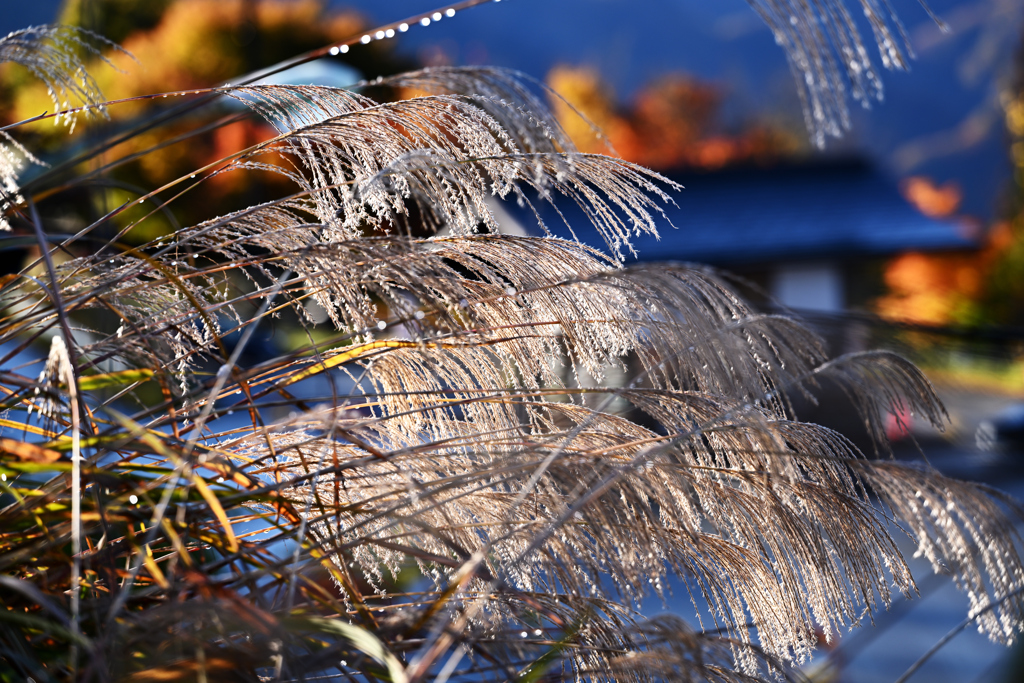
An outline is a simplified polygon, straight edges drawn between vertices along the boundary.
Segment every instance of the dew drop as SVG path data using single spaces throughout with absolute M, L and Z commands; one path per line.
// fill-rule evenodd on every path
M 528 636 L 528 632 L 524 631 L 520 634 L 522 638 L 526 638 Z
M 379 40 L 384 38 L 386 33 L 382 30 L 376 32 L 374 37 Z
M 423 320 L 425 316 L 424 312 L 422 311 L 417 311 L 414 313 L 414 317 L 418 320 Z
M 388 38 L 393 38 L 395 35 L 395 30 L 393 29 L 389 29 L 385 31 L 385 36 Z
M 450 17 L 454 17 L 456 10 L 453 8 L 449 8 L 445 11 L 445 15 L 450 18 Z
M 340 50 L 338 46 L 334 46 L 329 51 L 332 56 L 336 56 L 339 54 Z
M 431 23 L 431 19 L 429 18 L 425 17 L 420 20 L 421 25 L 425 27 L 427 26 Z
M 404 32 L 408 31 L 409 26 L 407 23 L 403 23 L 399 25 L 399 31 L 404 33 Z
M 380 330 L 384 330 L 388 324 L 384 321 L 382 320 L 377 322 L 377 328 Z
M 129 498 L 129 502 L 134 505 L 138 503 L 138 498 L 136 495 L 132 494 Z
M 372 39 L 371 35 L 366 34 L 368 35 L 363 35 L 361 39 L 360 38 L 360 42 L 364 44 L 368 44 Z
M 433 21 L 440 21 L 442 18 L 442 14 L 439 12 L 434 12 L 431 17 Z
M 2 481 L 6 482 L 7 480 L 7 476 L 4 472 L 4 474 L 0 474 L 0 481 Z
M 340 52 L 342 53 L 346 53 L 350 50 L 348 45 L 342 45 L 340 48 Z

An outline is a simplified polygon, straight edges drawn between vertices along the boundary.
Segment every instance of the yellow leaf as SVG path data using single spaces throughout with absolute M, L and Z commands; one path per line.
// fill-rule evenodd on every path
M 221 523 L 228 538 L 228 549 L 232 552 L 237 552 L 239 548 L 238 542 L 229 519 L 216 496 L 199 476 L 193 476 L 192 479 L 193 484 L 206 501 L 215 515 Z
M 82 391 L 88 391 L 118 385 L 130 384 L 147 380 L 153 376 L 153 371 L 149 369 L 132 369 L 123 371 L 96 375 L 83 376 L 79 378 L 79 389 Z
M 52 438 L 53 432 L 41 428 L 34 425 L 27 424 L 7 419 L 0 418 L 0 427 L 5 427 L 38 435 Z
M 382 340 L 361 345 L 325 358 L 320 362 L 285 379 L 280 386 L 287 386 L 359 357 L 369 351 L 384 348 L 414 348 L 420 345 L 415 342 L 396 340 Z
M 170 588 L 170 584 L 157 564 L 150 549 L 147 545 L 144 552 L 144 557 L 143 561 L 146 568 L 156 583 L 165 590 Z

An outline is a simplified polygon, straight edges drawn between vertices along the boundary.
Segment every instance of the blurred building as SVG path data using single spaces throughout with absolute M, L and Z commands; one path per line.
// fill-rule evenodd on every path
M 712 265 L 738 275 L 782 306 L 807 313 L 837 313 L 862 306 L 879 293 L 881 264 L 891 256 L 910 251 L 925 253 L 976 249 L 977 243 L 963 226 L 954 221 L 925 215 L 903 197 L 895 183 L 863 160 L 848 160 L 727 169 L 709 172 L 666 175 L 686 188 L 674 197 L 678 205 L 664 208 L 675 229 L 660 220 L 660 239 L 647 235 L 632 240 L 639 261 L 682 261 Z M 582 210 L 569 200 L 557 201 L 558 213 L 542 202 L 535 204 L 547 227 L 558 236 L 570 237 L 566 222 L 583 243 L 601 247 L 604 241 L 590 225 Z M 509 208 L 502 231 L 536 233 L 540 230 L 530 212 Z

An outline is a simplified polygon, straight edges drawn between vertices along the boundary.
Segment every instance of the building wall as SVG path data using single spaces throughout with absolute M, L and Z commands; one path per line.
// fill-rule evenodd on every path
M 818 261 L 816 262 L 786 263 L 778 265 L 774 270 L 771 281 L 771 294 L 783 305 L 791 309 L 821 312 L 839 312 L 845 308 L 846 301 L 843 272 L 840 264 L 832 261 Z

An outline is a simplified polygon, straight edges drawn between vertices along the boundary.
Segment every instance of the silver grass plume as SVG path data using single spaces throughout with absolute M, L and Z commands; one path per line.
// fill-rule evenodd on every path
M 529 86 L 542 87 L 549 96 L 560 96 L 520 71 L 495 67 L 432 67 L 424 69 L 376 79 L 358 86 L 385 86 L 410 89 L 432 94 L 460 95 L 468 98 L 475 104 L 483 108 L 507 130 L 523 152 L 534 153 L 555 153 L 576 151 L 573 143 L 544 103 Z
M 901 373 L 867 373 L 848 384 L 857 395 L 867 397 L 897 390 L 927 416 L 942 417 L 926 383 L 912 367 L 871 355 L 826 364 L 817 343 L 789 320 L 759 317 L 707 272 L 684 267 L 614 271 L 594 252 L 570 242 L 498 237 L 453 238 L 412 242 L 397 238 L 322 245 L 309 244 L 311 226 L 296 220 L 252 235 L 253 244 L 299 238 L 291 255 L 279 249 L 289 269 L 316 283 L 315 290 L 348 302 L 347 283 L 359 283 L 404 304 L 413 340 L 361 357 L 367 379 L 360 393 L 335 408 L 220 444 L 246 461 L 262 461 L 268 447 L 302 473 L 316 471 L 326 452 L 347 471 L 342 497 L 335 482 L 319 483 L 317 497 L 325 512 L 310 521 L 322 544 L 356 561 L 373 583 L 382 562 L 397 572 L 408 547 L 426 557 L 457 559 L 450 549 L 490 545 L 509 584 L 535 595 L 558 591 L 567 602 L 605 592 L 600 576 L 611 575 L 616 591 L 633 599 L 661 586 L 667 567 L 692 578 L 725 627 L 744 643 L 743 626 L 750 614 L 767 653 L 785 660 L 808 652 L 814 625 L 857 622 L 865 606 L 876 609 L 890 600 L 889 581 L 907 593 L 914 583 L 888 534 L 887 520 L 872 506 L 862 478 L 876 470 L 836 433 L 786 419 L 784 403 L 772 400 L 787 383 L 883 361 L 904 368 Z M 651 386 L 619 393 L 671 431 L 667 437 L 576 402 L 550 403 L 544 395 L 569 395 L 560 374 L 544 360 L 563 355 L 596 369 L 631 351 L 642 354 Z M 549 522 L 600 474 L 621 465 L 623 457 L 643 460 L 643 466 L 622 475 L 614 490 L 581 512 L 580 522 L 558 530 L 539 557 L 519 558 L 533 530 Z M 499 496 L 553 453 L 557 455 L 531 497 L 532 522 L 525 525 Z M 195 232 L 226 255 L 243 243 L 245 218 Z M 296 369 L 316 368 L 316 362 L 282 367 L 252 381 L 253 388 L 289 386 Z M 370 328 L 357 311 L 337 310 L 339 328 Z M 343 446 L 338 433 L 390 453 L 385 464 L 359 446 Z M 943 541 L 965 568 L 973 557 L 969 547 Z M 422 570 L 441 584 L 452 577 L 427 560 Z M 368 419 L 351 410 L 370 399 L 380 411 Z M 548 334 L 513 335 L 500 329 L 541 331 Z M 491 635 L 501 621 L 478 626 Z M 414 312 L 431 311 L 421 324 Z M 515 617 L 497 604 L 498 616 Z
M 504 80 L 468 71 L 443 73 L 444 93 L 384 105 L 341 89 L 257 85 L 230 91 L 277 125 L 281 136 L 242 155 L 234 166 L 269 163 L 256 157 L 277 150 L 292 164 L 279 169 L 298 183 L 298 195 L 206 221 L 127 254 L 83 256 L 58 267 L 63 299 L 70 313 L 101 307 L 121 320 L 117 332 L 94 330 L 96 341 L 79 349 L 86 365 L 112 360 L 143 364 L 180 386 L 174 405 L 191 410 L 253 409 L 252 427 L 219 427 L 216 418 L 196 440 L 297 503 L 316 548 L 332 560 L 352 616 L 373 609 L 378 631 L 394 644 L 414 633 L 421 644 L 406 656 L 412 674 L 434 663 L 454 675 L 478 670 L 470 653 L 487 652 L 488 664 L 515 673 L 548 656 L 590 680 L 764 680 L 809 657 L 818 627 L 830 637 L 916 587 L 892 535 L 902 524 L 937 570 L 952 574 L 976 606 L 997 605 L 978 625 L 994 638 L 1010 641 L 1023 625 L 1022 568 L 1014 526 L 1023 513 L 1010 499 L 983 487 L 947 479 L 933 470 L 865 458 L 843 435 L 795 420 L 787 398 L 827 376 L 846 387 L 869 427 L 901 405 L 940 425 L 945 413 L 925 377 L 892 353 L 856 354 L 829 361 L 818 338 L 790 318 L 760 314 L 711 270 L 686 264 L 621 267 L 619 255 L 636 231 L 656 231 L 661 177 L 619 160 L 552 148 L 541 114 L 509 131 L 493 111 L 494 99 L 460 95 L 459 78 L 514 92 Z M 246 316 L 253 303 L 278 304 L 306 316 L 311 300 L 326 311 L 337 336 L 234 374 L 217 371 L 213 384 L 190 370 L 226 362 L 221 336 L 259 322 Z M 473 234 L 476 223 L 491 221 L 485 198 L 494 195 L 528 201 L 524 189 L 581 203 L 614 252 L 611 256 L 569 240 Z M 665 593 L 669 573 L 683 578 L 696 606 L 706 604 L 711 621 L 695 632 L 669 619 L 645 623 L 633 608 L 644 595 Z M 411 562 L 432 585 L 421 601 L 399 605 L 385 596 L 385 580 Z M 401 227 L 414 204 L 447 235 L 415 240 Z M 53 325 L 50 311 L 40 304 L 19 320 L 19 336 Z M 263 403 L 301 408 L 276 422 L 255 413 Z M 610 369 L 630 365 L 638 370 L 626 387 L 612 383 Z M 250 278 L 245 288 L 224 274 L 240 271 Z M 550 651 L 562 637 L 573 646 Z
M 74 373 L 66 345 L 62 336 L 58 334 L 53 336 L 46 362 L 37 379 L 37 385 L 34 391 L 40 416 L 48 423 L 52 424 L 67 418 L 68 412 L 65 399 L 62 394 L 67 392 L 74 382 Z
M 56 110 L 65 112 L 55 118 L 55 122 L 65 122 L 73 128 L 78 111 L 69 111 L 75 99 L 85 107 L 84 111 L 90 114 L 106 115 L 103 96 L 94 78 L 89 74 L 83 61 L 83 56 L 94 56 L 110 66 L 109 60 L 102 55 L 99 47 L 121 49 L 109 41 L 89 31 L 72 26 L 54 25 L 41 25 L 15 31 L 0 39 L 0 62 L 13 62 L 26 68 L 45 85 Z
M 868 108 L 873 100 L 882 101 L 884 94 L 883 84 L 846 0 L 814 0 L 795 2 L 784 0 L 747 0 L 773 33 L 776 43 L 785 50 L 804 111 L 805 122 L 814 144 L 823 148 L 828 137 L 841 137 L 850 127 L 848 97 Z M 913 54 L 905 29 L 887 0 L 858 0 L 859 7 L 869 23 L 883 66 L 887 69 L 905 70 L 909 68 L 908 60 Z M 932 13 L 925 0 L 918 1 L 944 31 L 946 25 Z
M 69 111 L 73 99 L 86 106 L 85 111 L 90 114 L 105 115 L 104 98 L 96 82 L 86 69 L 82 59 L 83 53 L 96 56 L 109 64 L 96 47 L 96 43 L 106 46 L 113 45 L 106 40 L 87 31 L 73 27 L 43 25 L 15 31 L 0 39 L 0 63 L 12 62 L 23 66 L 44 83 L 56 111 L 65 110 L 65 114 L 54 117 L 55 123 L 66 122 L 73 131 L 78 111 Z M 45 166 L 5 131 L 0 131 L 0 231 L 10 231 L 8 212 L 23 201 L 17 179 L 26 161 Z
M 494 232 L 498 227 L 485 199 L 513 195 L 519 202 L 529 202 L 523 188 L 533 188 L 545 201 L 561 195 L 578 204 L 587 213 L 618 259 L 632 236 L 645 232 L 657 234 L 655 215 L 667 220 L 656 199 L 671 201 L 659 184 L 679 189 L 672 182 L 647 169 L 612 157 L 555 151 L 570 143 L 558 139 L 544 117 L 535 117 L 536 125 L 522 124 L 510 132 L 488 110 L 494 107 L 481 108 L 477 98 L 453 95 L 435 95 L 382 104 L 345 90 L 316 86 L 250 86 L 228 90 L 276 126 L 282 134 L 269 146 L 258 147 L 235 163 L 240 166 L 271 148 L 296 161 L 288 174 L 312 197 L 314 213 L 323 226 L 320 239 L 327 241 L 354 239 L 367 227 L 388 232 L 402 232 L 413 205 L 428 227 L 438 230 L 445 227 L 454 235 L 472 235 L 481 222 Z M 446 89 L 454 90 L 451 82 L 465 77 L 473 82 L 484 78 L 464 70 L 444 72 Z M 428 80 L 429 72 L 409 82 Z M 542 152 L 522 151 L 541 147 Z
M 10 231 L 11 228 L 8 213 L 12 208 L 25 202 L 18 183 L 18 178 L 27 161 L 42 166 L 47 165 L 38 159 L 6 131 L 0 131 L 0 231 Z

